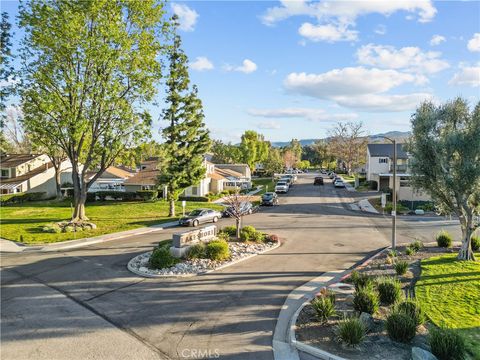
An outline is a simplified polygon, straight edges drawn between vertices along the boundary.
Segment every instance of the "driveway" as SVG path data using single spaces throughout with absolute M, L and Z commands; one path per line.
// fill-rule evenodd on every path
M 6 359 L 188 359 L 215 357 L 223 359 L 272 359 L 272 336 L 278 314 L 287 296 L 292 290 L 324 272 L 347 269 L 375 250 L 389 244 L 389 218 L 368 216 L 348 210 L 346 204 L 351 201 L 351 193 L 343 190 L 335 190 L 328 181 L 325 186 L 312 186 L 314 174 L 302 176 L 287 195 L 280 195 L 280 206 L 261 210 L 258 214 L 246 217 L 243 223 L 253 225 L 262 231 L 278 234 L 284 243 L 279 248 L 211 274 L 181 279 L 146 279 L 137 277 L 126 270 L 126 264 L 135 255 L 147 251 L 158 241 L 170 238 L 175 229 L 135 236 L 74 250 L 55 253 L 26 253 L 2 255 L 2 298 L 1 358 Z M 410 240 L 418 224 L 399 221 L 399 242 Z M 428 237 L 439 229 L 439 223 L 434 221 L 422 227 L 422 236 Z M 456 225 L 442 222 L 441 226 L 450 229 Z M 232 222 L 228 219 L 220 221 L 221 226 Z

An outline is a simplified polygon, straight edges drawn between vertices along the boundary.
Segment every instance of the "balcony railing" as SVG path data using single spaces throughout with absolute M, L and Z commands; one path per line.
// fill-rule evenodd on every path
M 397 172 L 399 172 L 403 173 L 407 172 L 408 168 L 408 166 L 406 165 L 397 165 L 396 168 Z M 390 173 L 393 173 L 393 167 L 391 164 L 390 169 Z

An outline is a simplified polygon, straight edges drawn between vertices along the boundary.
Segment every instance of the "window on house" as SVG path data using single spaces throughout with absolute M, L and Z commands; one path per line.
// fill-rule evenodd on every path
M 1 177 L 4 178 L 8 178 L 9 176 L 9 169 L 1 169 Z
M 400 177 L 400 187 L 408 187 L 410 186 L 410 182 L 408 177 Z
M 384 164 L 388 163 L 388 158 L 379 158 L 379 163 L 386 163 Z
M 192 187 L 192 195 L 196 195 L 198 194 L 198 190 L 197 186 L 193 186 L 195 187 Z
M 142 185 L 141 190 L 151 190 L 151 186 L 149 185 Z

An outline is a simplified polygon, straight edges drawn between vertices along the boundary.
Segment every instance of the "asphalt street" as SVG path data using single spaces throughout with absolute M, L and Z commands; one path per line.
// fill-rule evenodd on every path
M 279 248 L 213 273 L 189 278 L 163 279 L 147 279 L 136 276 L 127 270 L 126 264 L 132 257 L 149 250 L 159 241 L 171 238 L 177 228 L 120 239 L 73 250 L 50 253 L 1 254 L 1 359 L 185 359 L 206 358 L 237 359 L 273 359 L 272 336 L 278 314 L 288 294 L 297 287 L 327 271 L 345 270 L 390 242 L 390 218 L 381 216 L 372 216 L 350 210 L 348 205 L 357 195 L 342 189 L 335 190 L 328 180 L 324 186 L 313 186 L 313 174 L 301 176 L 288 194 L 280 196 L 280 206 L 262 209 L 259 213 L 245 217 L 244 222 L 266 232 L 279 235 L 283 243 Z M 406 217 L 398 221 L 398 243 L 419 239 L 432 242 L 434 234 L 443 228 L 459 236 L 457 222 L 436 218 L 420 218 Z M 230 219 L 220 221 L 220 226 L 232 223 Z

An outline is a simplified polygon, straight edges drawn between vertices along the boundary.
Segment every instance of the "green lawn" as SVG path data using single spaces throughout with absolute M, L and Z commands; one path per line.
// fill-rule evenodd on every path
M 421 277 L 416 285 L 416 296 L 431 321 L 436 325 L 456 329 L 464 335 L 475 359 L 480 359 L 480 262 L 456 261 L 457 254 L 447 254 L 449 255 L 438 256 L 423 260 L 421 265 L 422 269 Z
M 90 220 L 97 225 L 97 229 L 83 232 L 54 234 L 42 232 L 42 228 L 45 224 L 70 219 L 71 213 L 70 201 L 56 202 L 45 201 L 20 204 L 16 205 L 2 206 L 0 210 L 0 237 L 9 240 L 20 241 L 27 244 L 50 243 L 82 238 L 128 230 L 152 225 L 174 220 L 168 217 L 168 205 L 165 201 L 147 202 L 116 202 L 112 201 L 88 203 L 86 209 L 86 213 Z M 195 208 L 204 207 L 222 209 L 220 205 L 198 202 L 187 202 L 186 212 L 191 211 Z M 181 215 L 183 210 L 179 201 L 176 207 L 177 214 Z
M 254 188 L 258 186 L 258 185 L 262 185 L 263 186 L 261 191 L 257 194 L 260 195 L 266 192 L 268 186 L 268 191 L 270 192 L 274 191 L 275 183 L 270 176 L 269 178 L 264 178 L 252 179 L 252 183 Z

